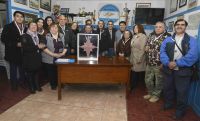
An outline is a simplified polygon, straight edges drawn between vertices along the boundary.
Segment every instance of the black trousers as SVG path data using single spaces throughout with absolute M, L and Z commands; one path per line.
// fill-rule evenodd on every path
M 38 75 L 38 71 L 25 71 L 26 79 L 28 83 L 29 89 L 31 91 L 39 90 L 41 88 L 39 82 L 38 78 L 39 80 Z
M 50 83 L 51 88 L 53 88 L 57 87 L 57 66 L 54 64 L 48 64 L 46 63 L 44 64 L 45 70 L 47 73 L 48 79 Z
M 177 106 L 176 104 L 176 110 L 180 112 L 185 112 L 187 106 L 187 102 L 189 90 L 190 85 L 191 73 L 191 69 L 183 69 L 185 70 L 179 69 L 181 70 L 175 70 L 170 73 L 163 73 L 164 81 L 164 87 L 163 91 L 164 95 L 165 104 L 170 105 L 172 105 L 175 99 L 176 99 Z
M 138 83 L 144 83 L 145 71 L 138 72 L 132 71 L 131 76 L 131 84 L 130 82 L 131 86 L 131 89 L 133 89 L 137 87 L 138 85 Z
M 24 83 L 25 79 L 25 76 L 24 71 L 22 67 L 22 65 L 9 62 L 11 63 L 9 63 L 10 65 L 10 77 L 11 85 L 12 89 L 16 89 L 20 82 L 21 84 Z

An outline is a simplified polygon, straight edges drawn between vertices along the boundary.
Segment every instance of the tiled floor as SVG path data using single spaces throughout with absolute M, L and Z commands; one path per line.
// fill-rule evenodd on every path
M 63 97 L 61 101 L 57 101 L 57 91 L 52 91 L 48 85 L 43 86 L 43 91 L 29 96 L 0 115 L 0 121 L 127 121 L 126 103 L 125 94 L 125 90 L 123 86 L 115 85 L 102 85 L 104 86 L 96 85 L 89 85 L 73 86 L 75 85 L 65 86 L 63 92 Z
M 127 100 L 125 100 L 125 96 L 124 87 L 118 86 L 101 86 L 93 85 L 71 86 L 73 85 L 66 86 L 63 92 L 63 98 L 61 101 L 57 101 L 57 91 L 53 91 L 49 89 L 48 85 L 45 86 L 43 92 L 40 92 L 34 95 L 29 96 L 29 92 L 27 90 L 20 87 L 17 92 L 11 92 L 8 81 L 5 75 L 5 71 L 0 69 L 0 121 L 126 121 L 128 116 L 128 121 L 174 121 L 169 117 L 174 113 L 174 109 L 167 111 L 161 111 L 160 108 L 163 103 L 162 99 L 156 103 L 151 103 L 143 99 L 143 95 L 147 93 L 144 84 L 145 83 L 141 83 L 136 90 L 128 96 Z M 199 118 L 190 107 L 185 117 L 181 121 L 200 121 L 200 116 Z

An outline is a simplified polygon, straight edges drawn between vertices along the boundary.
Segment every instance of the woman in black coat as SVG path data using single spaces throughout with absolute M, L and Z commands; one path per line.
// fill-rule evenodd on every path
M 23 68 L 24 68 L 27 79 L 29 85 L 29 89 L 31 93 L 35 93 L 36 90 L 41 91 L 41 88 L 36 77 L 41 65 L 41 53 L 40 51 L 46 46 L 42 43 L 44 43 L 44 40 L 41 40 L 40 34 L 39 36 L 37 33 L 37 24 L 34 22 L 32 22 L 28 24 L 28 29 L 26 33 L 27 34 L 22 35 L 20 41 L 21 39 L 22 47 L 22 58 Z

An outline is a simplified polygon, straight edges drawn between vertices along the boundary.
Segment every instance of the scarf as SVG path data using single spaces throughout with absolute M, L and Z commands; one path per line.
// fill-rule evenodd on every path
M 31 36 L 33 41 L 35 45 L 38 45 L 39 43 L 39 39 L 37 33 L 38 32 L 33 32 L 28 29 L 27 32 L 27 34 Z

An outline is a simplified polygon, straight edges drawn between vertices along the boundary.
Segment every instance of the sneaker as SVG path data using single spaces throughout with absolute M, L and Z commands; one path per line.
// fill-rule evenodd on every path
M 151 97 L 151 95 L 147 94 L 149 95 L 144 95 L 143 98 L 146 99 L 150 99 Z
M 152 96 L 149 100 L 150 102 L 154 103 L 158 101 L 160 99 L 156 96 Z

